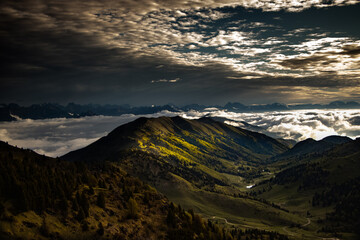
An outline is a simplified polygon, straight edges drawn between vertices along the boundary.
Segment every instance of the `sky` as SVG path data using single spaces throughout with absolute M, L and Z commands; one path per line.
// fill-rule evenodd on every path
M 205 104 L 223 104 L 229 101 L 241 102 L 245 104 L 284 103 L 326 103 L 337 100 L 348 101 L 360 101 L 360 4 L 358 0 L 236 0 L 141 0 L 69 1 L 45 0 L 27 0 L 22 1 L 2 0 L 0 4 L 0 103 L 14 102 L 24 105 L 47 102 L 101 103 L 143 105 L 159 105 L 171 103 L 181 105 L 194 103 Z
M 213 108 L 203 111 L 189 111 L 180 113 L 176 113 L 165 111 L 154 114 L 142 115 L 146 117 L 173 116 L 179 115 L 189 119 L 196 119 L 205 116 L 223 117 L 230 120 L 225 122 L 236 126 L 245 127 L 238 121 L 244 121 L 247 123 L 263 128 L 269 136 L 300 141 L 310 138 L 318 140 L 331 135 L 340 135 L 355 138 L 360 137 L 360 112 L 357 110 L 302 110 L 278 112 L 246 113 L 236 113 Z M 120 125 L 133 121 L 141 115 L 136 115 L 129 114 L 120 116 L 95 116 L 72 119 L 63 118 L 38 120 L 24 119 L 11 122 L 0 122 L 0 139 L 18 147 L 27 148 L 34 150 L 39 153 L 54 157 L 61 156 L 69 152 L 86 146 L 104 136 Z

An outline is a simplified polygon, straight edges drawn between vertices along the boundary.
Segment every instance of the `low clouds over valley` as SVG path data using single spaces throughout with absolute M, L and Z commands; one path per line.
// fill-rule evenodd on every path
M 174 113 L 167 111 L 149 115 L 142 115 L 148 117 L 171 116 L 179 115 L 183 117 L 192 119 L 206 116 L 227 118 L 226 123 L 241 127 L 246 127 L 243 122 L 262 128 L 263 132 L 267 132 L 273 136 L 300 141 L 310 137 L 318 140 L 330 135 L 341 135 L 353 138 L 360 137 L 360 110 L 304 110 L 280 112 L 244 113 L 237 113 L 211 108 L 203 111 L 191 111 L 178 113 Z M 134 120 L 140 116 L 141 115 L 130 115 L 118 116 L 100 116 L 86 117 L 75 119 L 67 119 L 63 118 L 39 120 L 31 120 L 27 119 L 10 122 L 4 122 L 0 123 L 0 139 L 9 143 L 20 147 L 32 149 L 39 153 L 55 157 L 60 156 L 68 152 L 85 146 L 104 136 L 117 127 L 121 125 Z

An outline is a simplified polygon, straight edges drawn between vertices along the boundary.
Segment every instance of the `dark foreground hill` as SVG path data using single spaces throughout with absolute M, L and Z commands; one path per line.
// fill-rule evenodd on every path
M 226 230 L 210 221 L 203 220 L 191 210 L 186 211 L 182 208 L 173 204 L 153 188 L 136 178 L 130 176 L 122 169 L 114 163 L 106 163 L 89 165 L 82 163 L 73 163 L 41 156 L 29 150 L 18 149 L 0 141 L 0 239 L 163 239 L 259 239 L 287 239 L 287 237 L 274 232 L 267 232 L 254 229 L 245 232 L 239 229 Z

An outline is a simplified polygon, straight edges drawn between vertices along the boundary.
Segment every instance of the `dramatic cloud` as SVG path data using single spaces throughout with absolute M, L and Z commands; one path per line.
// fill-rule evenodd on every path
M 275 137 L 279 137 L 299 141 L 308 138 L 313 138 L 318 140 L 330 135 L 339 135 L 348 136 L 352 138 L 360 137 L 360 112 L 357 110 L 337 110 L 333 111 L 321 110 L 310 110 L 282 112 L 246 113 L 238 113 L 223 111 L 212 107 L 201 112 L 195 111 L 184 112 L 179 114 L 180 116 L 191 119 L 195 119 L 206 116 L 221 117 L 229 119 L 226 123 L 240 127 L 247 128 L 242 121 L 255 126 L 263 128 L 263 132 Z M 4 122 L 0 123 L 0 140 L 9 142 L 9 143 L 20 147 L 32 149 L 41 154 L 45 154 L 53 157 L 60 156 L 70 151 L 84 147 L 109 133 L 118 126 L 134 120 L 141 116 L 129 115 L 124 115 L 116 117 L 100 116 L 88 117 L 76 119 L 21 120 L 13 122 Z M 178 114 L 164 111 L 156 114 L 143 115 L 147 117 L 174 116 Z
M 5 0 L 0 3 L 0 45 L 2 69 L 2 78 L 0 82 L 0 101 L 29 103 L 55 101 L 65 103 L 70 101 L 87 102 L 145 104 L 161 104 L 172 102 L 183 104 L 195 102 L 202 103 L 213 103 L 234 100 L 250 103 L 261 103 L 280 99 L 284 102 L 312 101 L 313 97 L 292 98 L 280 91 L 268 93 L 273 89 L 284 87 L 307 87 L 311 92 L 321 90 L 327 93 L 321 101 L 330 101 L 335 95 L 342 100 L 359 100 L 357 95 L 341 95 L 345 88 L 359 87 L 359 62 L 360 34 L 356 25 L 360 4 L 354 0 L 322 1 L 318 0 L 300 1 L 264 1 L 205 0 L 182 1 L 153 0 L 85 1 L 15 1 Z M 174 84 L 152 84 L 165 82 Z

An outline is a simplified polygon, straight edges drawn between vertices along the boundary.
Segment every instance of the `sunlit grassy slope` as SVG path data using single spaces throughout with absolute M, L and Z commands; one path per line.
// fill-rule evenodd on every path
M 287 151 L 288 147 L 276 140 L 265 135 L 238 128 L 218 122 L 208 118 L 204 118 L 197 120 L 189 120 L 178 117 L 163 117 L 153 119 L 141 118 L 131 123 L 121 126 L 113 131 L 107 136 L 83 149 L 72 152 L 62 158 L 74 161 L 80 160 L 85 161 L 97 161 L 116 156 L 122 151 L 139 150 L 161 157 L 166 161 L 174 165 L 180 165 L 195 168 L 216 178 L 222 178 L 213 171 L 237 174 L 255 174 L 251 172 L 252 166 L 256 166 L 260 163 L 264 162 L 267 158 Z
M 72 161 L 82 161 L 93 162 L 107 160 L 123 162 L 128 166 L 133 166 L 130 171 L 143 173 L 142 178 L 149 178 L 154 174 L 170 172 L 183 178 L 200 188 L 215 190 L 215 185 L 228 186 L 234 182 L 239 184 L 240 177 L 250 179 L 262 175 L 265 170 L 259 167 L 267 158 L 287 151 L 288 147 L 280 142 L 265 135 L 238 128 L 207 118 L 196 120 L 189 120 L 178 117 L 161 117 L 152 119 L 142 118 L 119 127 L 103 138 L 85 148 L 66 154 L 63 158 Z M 136 160 L 141 162 L 135 164 Z

